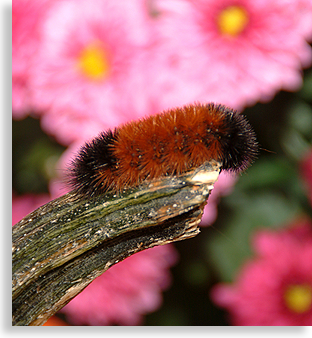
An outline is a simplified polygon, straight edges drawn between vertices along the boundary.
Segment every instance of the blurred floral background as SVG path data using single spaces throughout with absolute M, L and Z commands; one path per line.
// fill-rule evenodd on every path
M 12 224 L 39 206 L 67 192 L 68 188 L 62 182 L 66 167 L 81 145 L 102 131 L 130 120 L 157 113 L 165 109 L 196 102 L 212 102 L 222 103 L 243 112 L 254 127 L 261 147 L 259 157 L 250 169 L 238 177 L 222 173 L 208 202 L 201 225 L 201 234 L 193 239 L 143 251 L 114 266 L 98 278 L 45 325 L 312 325 L 312 18 L 312 0 L 22 0 L 13 0 L 12 21 L 13 195 Z

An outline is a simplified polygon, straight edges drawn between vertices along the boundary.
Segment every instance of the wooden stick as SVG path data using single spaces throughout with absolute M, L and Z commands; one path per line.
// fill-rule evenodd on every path
M 154 246 L 194 237 L 200 232 L 198 227 L 206 201 L 220 171 L 220 163 L 209 163 L 194 171 L 179 177 L 170 177 L 152 182 L 147 182 L 135 189 L 129 189 L 117 195 L 109 194 L 92 198 L 78 196 L 75 192 L 71 192 L 44 205 L 27 216 L 13 227 L 12 265 L 13 277 L 12 297 L 13 301 L 13 325 L 41 325 L 51 316 L 64 306 L 90 283 L 110 267 L 133 254 Z

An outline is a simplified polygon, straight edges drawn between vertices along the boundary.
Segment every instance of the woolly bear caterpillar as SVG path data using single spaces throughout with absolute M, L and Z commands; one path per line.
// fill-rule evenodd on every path
M 210 103 L 190 105 L 165 111 L 157 115 L 147 117 L 141 120 L 129 122 L 112 130 L 107 130 L 81 148 L 77 156 L 72 162 L 69 172 L 69 184 L 81 194 L 95 195 L 111 190 L 117 192 L 125 188 L 139 185 L 144 181 L 166 176 L 182 174 L 203 164 L 213 160 L 221 163 L 221 170 L 242 171 L 248 167 L 257 155 L 258 147 L 255 134 L 245 117 L 237 112 L 225 106 Z

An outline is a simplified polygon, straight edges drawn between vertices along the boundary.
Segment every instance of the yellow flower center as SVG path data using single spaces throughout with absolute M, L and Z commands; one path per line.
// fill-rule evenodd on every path
M 309 285 L 289 285 L 284 295 L 284 299 L 287 307 L 294 312 L 299 313 L 303 313 L 311 309 L 312 303 L 312 287 Z
M 107 52 L 100 43 L 93 43 L 86 46 L 81 52 L 78 59 L 78 67 L 81 72 L 86 76 L 93 80 L 101 80 L 109 75 L 110 67 L 109 56 Z
M 247 25 L 249 21 L 249 17 L 247 11 L 243 8 L 239 6 L 229 6 L 221 11 L 218 16 L 217 21 L 218 26 L 219 30 L 222 34 L 234 37 L 240 34 L 244 30 Z

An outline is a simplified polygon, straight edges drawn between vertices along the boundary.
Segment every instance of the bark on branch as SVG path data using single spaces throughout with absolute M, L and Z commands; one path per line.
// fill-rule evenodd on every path
M 219 163 L 209 163 L 183 176 L 166 178 L 158 181 L 146 183 L 138 188 L 129 190 L 117 195 L 110 194 L 91 198 L 77 196 L 73 191 L 42 206 L 27 216 L 13 227 L 12 263 L 13 279 L 12 295 L 13 303 L 13 325 L 41 325 L 51 316 L 64 306 L 90 283 L 110 267 L 135 253 L 157 245 L 162 245 L 196 236 L 200 232 L 198 227 L 206 201 L 220 171 Z

